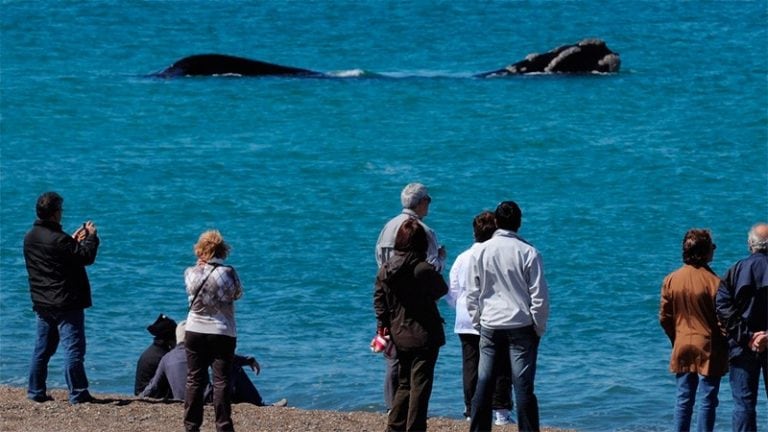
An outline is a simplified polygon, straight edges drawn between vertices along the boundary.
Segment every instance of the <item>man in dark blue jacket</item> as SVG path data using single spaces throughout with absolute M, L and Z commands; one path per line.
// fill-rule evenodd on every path
M 760 376 L 762 371 L 765 390 L 768 398 L 768 224 L 762 223 L 753 226 L 748 235 L 748 244 L 751 255 L 739 261 L 731 267 L 723 278 L 716 296 L 716 309 L 718 318 L 727 331 L 729 346 L 730 383 L 734 402 L 733 420 L 733 431 L 757 431 L 756 411 Z
M 85 267 L 95 261 L 99 244 L 96 227 L 91 221 L 86 222 L 71 236 L 64 232 L 61 227 L 63 198 L 55 192 L 46 192 L 38 198 L 36 206 L 37 219 L 24 239 L 24 253 L 33 308 L 37 316 L 37 338 L 30 368 L 28 398 L 34 401 L 43 402 L 52 399 L 47 393 L 46 383 L 49 358 L 55 353 L 60 341 L 65 349 L 65 377 L 69 392 L 69 403 L 74 404 L 92 401 L 84 366 L 86 344 L 84 320 L 84 309 L 91 306 L 91 290 Z

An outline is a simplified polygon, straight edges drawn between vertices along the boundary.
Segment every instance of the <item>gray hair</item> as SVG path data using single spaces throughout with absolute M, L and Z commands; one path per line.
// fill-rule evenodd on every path
M 401 201 L 403 208 L 413 209 L 418 206 L 422 199 L 429 196 L 427 187 L 420 183 L 410 183 L 402 190 L 401 195 Z
M 748 245 L 750 253 L 764 252 L 768 252 L 768 235 L 765 234 L 768 232 L 768 226 L 762 222 L 757 224 L 753 225 L 749 232 L 748 237 Z

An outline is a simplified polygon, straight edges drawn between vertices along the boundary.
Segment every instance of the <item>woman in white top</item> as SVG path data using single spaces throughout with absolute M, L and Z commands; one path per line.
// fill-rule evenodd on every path
M 242 287 L 236 272 L 231 266 L 224 265 L 224 260 L 228 256 L 230 248 L 217 229 L 203 232 L 194 248 L 198 260 L 195 266 L 187 268 L 185 272 L 185 283 L 190 307 L 186 322 L 185 345 L 188 369 L 185 397 L 184 424 L 186 431 L 199 431 L 203 418 L 203 397 L 209 367 L 213 368 L 213 401 L 217 431 L 234 431 L 231 415 L 231 400 L 228 383 L 236 346 L 236 331 L 234 311 L 234 301 L 242 297 Z
M 479 347 L 480 336 L 478 331 L 474 328 L 466 306 L 467 286 L 467 272 L 470 256 L 477 247 L 485 241 L 491 238 L 496 229 L 495 218 L 493 212 L 485 211 L 476 216 L 473 221 L 473 227 L 475 243 L 456 258 L 449 274 L 450 284 L 448 293 L 445 297 L 450 306 L 456 308 L 456 315 L 454 331 L 459 337 L 462 349 L 463 387 L 465 408 L 464 416 L 469 418 L 471 409 L 471 402 L 474 395 L 478 377 Z M 512 407 L 511 392 L 511 374 L 508 356 L 498 356 L 499 362 L 495 389 L 492 404 L 494 412 L 494 424 L 503 425 L 511 423 L 510 412 Z

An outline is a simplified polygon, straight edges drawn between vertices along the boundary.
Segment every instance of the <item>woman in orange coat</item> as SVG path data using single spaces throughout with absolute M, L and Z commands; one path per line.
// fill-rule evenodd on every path
M 677 388 L 677 401 L 674 418 L 676 431 L 689 431 L 697 391 L 700 397 L 697 424 L 697 431 L 713 431 L 721 377 L 727 372 L 727 345 L 717 321 L 714 302 L 720 279 L 707 265 L 713 258 L 715 247 L 708 230 L 692 229 L 685 233 L 682 245 L 684 266 L 665 277 L 662 287 L 659 321 L 673 346 L 670 362 L 670 371 L 676 374 Z

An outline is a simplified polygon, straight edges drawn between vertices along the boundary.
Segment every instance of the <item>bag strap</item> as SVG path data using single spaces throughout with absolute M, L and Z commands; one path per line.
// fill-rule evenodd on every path
M 220 264 L 214 263 L 209 263 L 213 267 L 212 269 L 199 285 L 197 290 L 192 300 L 189 305 L 188 309 L 188 313 L 191 309 L 198 296 L 202 290 L 203 286 L 207 280 Z

